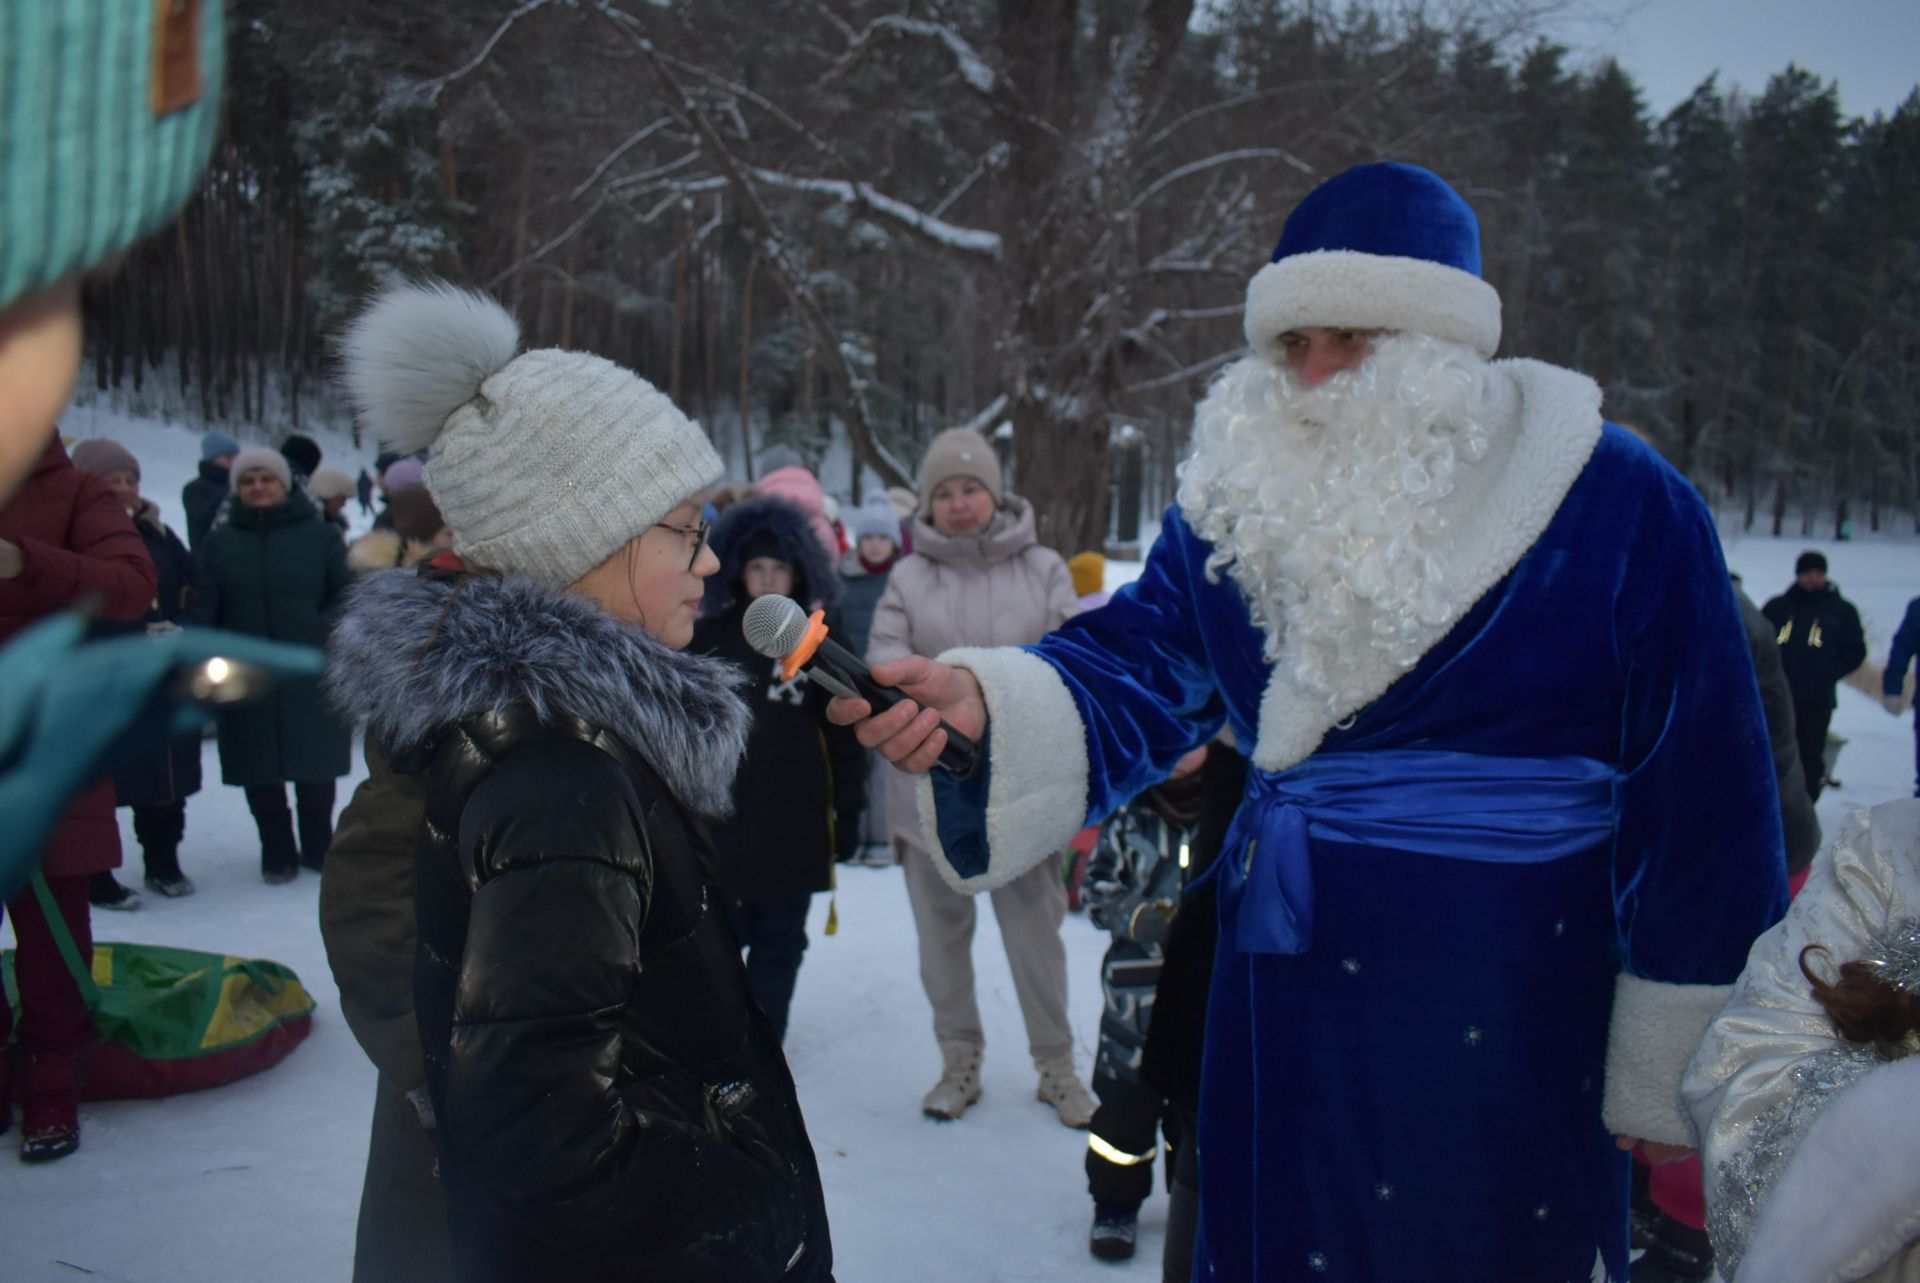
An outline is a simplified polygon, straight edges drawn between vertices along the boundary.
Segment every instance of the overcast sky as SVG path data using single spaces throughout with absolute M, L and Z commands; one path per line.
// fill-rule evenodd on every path
M 1856 115 L 1895 111 L 1920 80 L 1920 0 L 1584 0 L 1580 7 L 1596 19 L 1555 22 L 1554 36 L 1574 47 L 1583 63 L 1612 52 L 1640 85 L 1653 115 L 1663 116 L 1717 68 L 1722 90 L 1736 84 L 1755 96 L 1764 90 L 1768 78 L 1794 61 L 1830 82 L 1838 80 L 1843 110 Z

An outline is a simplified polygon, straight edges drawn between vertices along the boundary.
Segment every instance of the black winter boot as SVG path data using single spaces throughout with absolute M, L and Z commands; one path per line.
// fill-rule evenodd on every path
M 1117 1261 L 1129 1260 L 1134 1256 L 1137 1236 L 1138 1207 L 1129 1208 L 1107 1203 L 1096 1202 L 1089 1244 L 1091 1254 L 1102 1260 Z

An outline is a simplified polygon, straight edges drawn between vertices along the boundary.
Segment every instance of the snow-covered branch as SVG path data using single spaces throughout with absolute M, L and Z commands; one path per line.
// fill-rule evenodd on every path
M 875 468 L 887 485 L 912 486 L 911 473 L 877 438 L 866 399 L 865 380 L 850 360 L 841 335 L 810 286 L 805 269 L 797 262 L 762 200 L 758 184 L 761 180 L 734 156 L 710 118 L 676 78 L 649 37 L 645 21 L 608 0 L 593 0 L 594 10 L 644 57 L 661 83 L 670 103 L 700 138 L 731 189 L 735 191 L 761 251 L 807 325 L 832 369 L 846 388 L 846 427 L 857 458 Z
M 1003 392 L 974 416 L 960 426 L 968 430 L 985 435 L 1005 417 L 1010 403 L 1007 395 Z
M 957 226 L 875 190 L 868 183 L 788 175 L 774 171 L 756 168 L 750 172 L 757 181 L 770 186 L 828 196 L 899 225 L 937 244 L 960 253 L 996 261 L 1001 255 L 1004 244 L 997 233 Z
M 962 35 L 946 24 L 907 17 L 903 15 L 887 15 L 874 20 L 851 38 L 848 48 L 838 63 L 826 73 L 826 78 L 836 77 L 852 67 L 864 54 L 877 35 L 888 33 L 934 40 L 943 45 L 951 56 L 962 79 L 978 94 L 989 97 L 993 94 L 1000 79 L 994 69 Z

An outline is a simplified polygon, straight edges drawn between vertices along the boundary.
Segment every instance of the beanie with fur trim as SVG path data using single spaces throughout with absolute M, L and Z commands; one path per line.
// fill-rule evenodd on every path
M 343 382 L 354 407 L 382 444 L 407 454 L 427 449 L 424 482 L 451 529 L 456 553 L 473 566 L 526 575 L 551 590 L 569 586 L 722 475 L 723 465 L 704 434 L 657 389 L 630 371 L 591 354 L 550 349 L 518 353 L 519 325 L 501 305 L 484 295 L 435 282 L 392 286 L 351 322 L 341 344 Z
M 923 514 L 930 511 L 932 493 L 944 482 L 959 477 L 970 477 L 985 485 L 997 505 L 1002 501 L 1003 488 L 1000 460 L 984 437 L 968 428 L 953 428 L 938 434 L 930 445 L 922 465 L 920 492 L 920 510 Z
M 1250 283 L 1245 314 L 1246 339 L 1258 354 L 1278 356 L 1278 336 L 1301 327 L 1404 331 L 1461 343 L 1490 358 L 1499 346 L 1502 302 L 1494 288 L 1481 278 L 1479 227 L 1474 211 L 1450 185 L 1429 170 L 1399 162 L 1355 166 L 1315 188 L 1288 218 L 1271 263 L 1256 274 Z

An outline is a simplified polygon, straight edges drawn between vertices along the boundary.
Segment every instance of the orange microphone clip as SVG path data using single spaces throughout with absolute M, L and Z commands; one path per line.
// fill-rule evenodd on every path
M 794 680 L 803 666 L 812 659 L 821 644 L 828 636 L 828 629 L 824 621 L 824 609 L 814 611 L 809 618 L 806 632 L 800 642 L 781 663 L 781 674 L 784 681 L 790 682 Z

